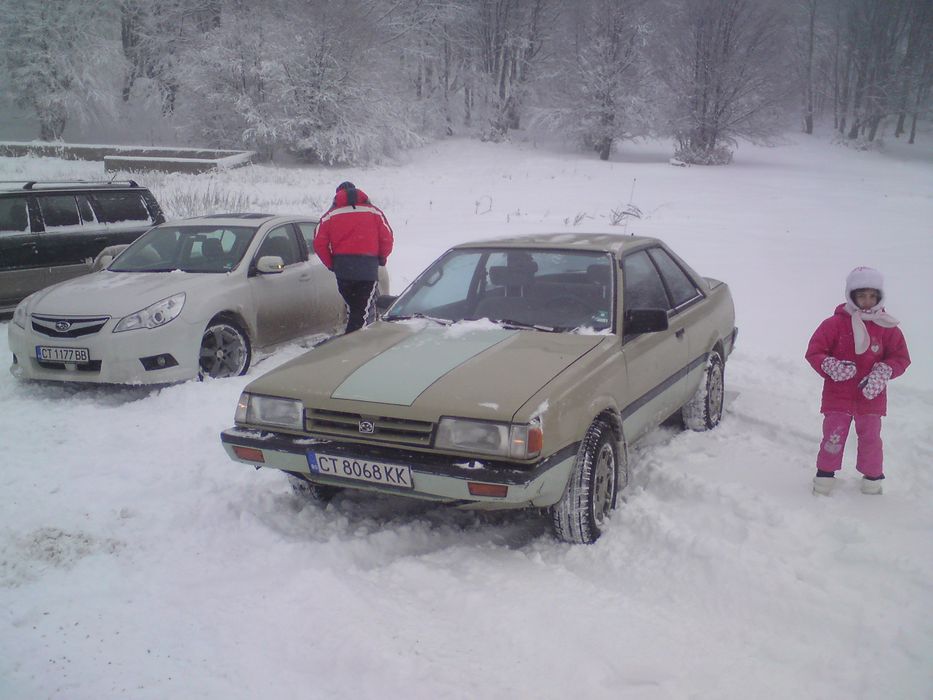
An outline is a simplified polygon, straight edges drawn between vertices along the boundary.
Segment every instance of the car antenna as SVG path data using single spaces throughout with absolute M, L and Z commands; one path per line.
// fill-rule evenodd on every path
M 633 178 L 629 201 L 623 214 L 625 221 L 623 231 L 623 235 L 628 232 L 628 226 L 629 218 L 632 217 L 641 218 L 642 214 L 639 208 L 632 203 L 633 201 L 637 178 Z M 634 236 L 634 233 L 628 235 Z

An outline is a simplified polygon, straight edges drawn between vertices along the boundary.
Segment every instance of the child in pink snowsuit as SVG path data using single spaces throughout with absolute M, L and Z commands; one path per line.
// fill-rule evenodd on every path
M 857 267 L 849 274 L 846 281 L 846 302 L 837 307 L 833 316 L 823 321 L 811 337 L 805 358 L 824 379 L 821 408 L 823 415 L 823 436 L 816 462 L 817 474 L 812 485 L 815 494 L 829 495 L 834 484 L 834 473 L 842 467 L 843 451 L 853 417 L 858 438 L 856 469 L 862 474 L 861 491 L 866 494 L 882 494 L 883 452 L 881 436 L 881 417 L 886 415 L 886 385 L 889 380 L 903 374 L 910 363 L 906 342 L 896 319 L 885 311 L 883 304 L 883 278 L 879 271 L 866 267 Z

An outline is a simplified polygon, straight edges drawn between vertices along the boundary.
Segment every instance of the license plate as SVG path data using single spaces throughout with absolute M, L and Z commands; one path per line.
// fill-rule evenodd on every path
M 89 362 L 89 350 L 86 348 L 75 348 L 48 346 L 36 346 L 36 356 L 38 360 L 43 361 L 74 363 L 85 363 Z
M 307 456 L 310 470 L 314 473 L 397 487 L 412 489 L 413 485 L 410 466 L 393 464 L 309 452 Z

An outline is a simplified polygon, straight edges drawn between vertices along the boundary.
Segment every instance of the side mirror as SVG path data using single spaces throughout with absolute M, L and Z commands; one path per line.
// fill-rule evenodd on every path
M 258 260 L 256 266 L 257 271 L 262 274 L 277 274 L 283 272 L 285 266 L 283 260 L 280 256 L 271 255 L 260 257 Z
M 383 313 L 399 298 L 395 295 L 380 295 L 376 298 L 375 305 L 379 313 Z
M 630 335 L 665 331 L 669 328 L 668 314 L 666 310 L 658 309 L 633 309 L 625 312 L 624 317 L 624 326 L 623 331 L 626 335 Z

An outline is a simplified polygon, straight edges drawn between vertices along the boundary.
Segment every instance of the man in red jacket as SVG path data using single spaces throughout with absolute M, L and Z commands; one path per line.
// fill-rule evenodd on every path
M 348 306 L 347 333 L 353 332 L 369 322 L 374 301 L 379 266 L 384 266 L 393 246 L 393 233 L 383 212 L 371 203 L 367 195 L 350 182 L 343 182 L 337 188 L 331 208 L 322 216 L 315 233 L 313 246 L 315 252 L 326 267 L 335 273 L 339 291 Z

